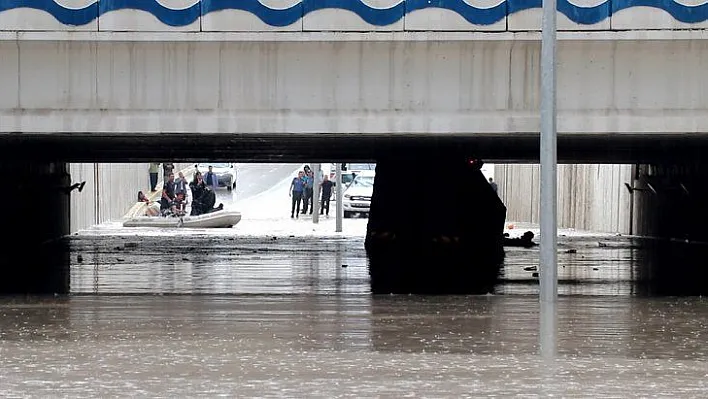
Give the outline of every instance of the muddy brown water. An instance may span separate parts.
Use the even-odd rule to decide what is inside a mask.
[[[494,396],[633,397],[642,396],[705,397],[708,392],[708,300],[692,293],[703,288],[701,268],[676,264],[677,277],[669,282],[647,242],[623,238],[564,238],[559,245],[559,301],[556,308],[555,356],[540,356],[538,284],[533,275],[539,251],[509,248],[499,285],[489,296],[371,296],[362,239],[280,237],[105,237],[78,236],[71,239],[71,296],[54,298],[7,298],[0,300],[0,395],[4,397],[357,397],[465,397]],[[693,280],[682,293],[678,277]]]

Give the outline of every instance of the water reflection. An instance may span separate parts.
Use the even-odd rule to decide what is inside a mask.
[[[666,299],[627,297],[564,297],[558,303],[557,355],[549,367],[548,359],[539,357],[539,304],[534,296],[498,296],[442,297],[292,294],[288,295],[197,296],[84,296],[36,301],[0,300],[0,367],[3,371],[2,396],[118,396],[127,394],[143,396],[214,396],[218,395],[263,396],[334,397],[350,391],[359,396],[401,396],[400,391],[422,396],[458,397],[474,393],[503,396],[538,394],[604,396],[700,396],[708,387],[705,365],[708,358],[705,337],[708,303],[700,299]]]
[[[532,297],[478,296],[444,297],[390,296],[342,296],[289,295],[285,296],[190,296],[168,297],[152,296],[70,297],[27,301],[3,299],[0,303],[0,342],[69,341],[92,339],[143,339],[148,341],[162,334],[181,339],[197,336],[217,338],[236,337],[243,340],[255,340],[259,346],[293,350],[370,350],[386,352],[429,353],[469,353],[478,355],[539,354],[539,303]],[[560,299],[557,304],[557,338],[553,342],[560,356],[606,356],[632,358],[708,359],[708,349],[705,345],[705,332],[708,327],[708,301],[700,299],[661,299],[618,297],[573,297]]]
[[[340,294],[368,294],[368,275],[363,250],[341,239],[305,239],[283,237],[275,238],[212,237],[194,236],[170,240],[163,237],[74,237],[72,241],[72,262],[71,285],[73,293],[114,294],[160,293],[165,294],[289,294],[295,293]],[[77,261],[80,254],[82,261]]]
[[[275,294],[298,293],[321,294],[367,294],[371,291],[363,238],[265,237],[195,235],[168,238],[159,236],[77,236],[71,238],[71,289],[72,293],[115,294],[157,293],[170,294]],[[708,295],[708,268],[704,267],[708,247],[678,243],[669,244],[621,237],[573,237],[560,240],[558,260],[559,295],[689,295]],[[507,248],[500,281],[491,291],[496,294],[538,295],[538,249]]]
[[[708,246],[695,244],[661,242],[656,240],[616,236],[618,237],[561,237],[559,242],[558,265],[559,295],[638,295],[642,296],[669,295],[691,296],[708,294],[708,270],[705,266],[705,260],[708,256]],[[507,248],[501,283],[494,291],[501,294],[538,294],[538,247],[530,249]]]

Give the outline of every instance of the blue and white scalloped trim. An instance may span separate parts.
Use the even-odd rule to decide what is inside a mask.
[[[88,25],[105,16],[124,11],[148,13],[161,24],[172,27],[183,27],[193,25],[201,18],[213,13],[229,10],[250,14],[267,26],[276,27],[296,26],[305,16],[324,10],[345,10],[372,26],[388,26],[401,22],[407,15],[430,9],[447,10],[473,25],[486,26],[494,25],[508,16],[527,10],[541,7],[542,0],[502,0],[491,6],[479,5],[483,0],[399,0],[392,6],[381,9],[372,4],[377,0],[321,0],[281,1],[287,6],[278,8],[278,0],[76,0],[0,0],[0,13],[20,9],[38,10],[49,14],[62,24],[70,26]],[[558,0],[558,10],[571,21],[581,25],[597,24],[624,10],[637,7],[659,9],[669,14],[676,21],[687,24],[696,24],[708,21],[708,1],[694,0],[687,4],[674,0],[607,0],[593,6],[577,5],[568,0]],[[82,3],[85,5],[76,7],[74,3]]]

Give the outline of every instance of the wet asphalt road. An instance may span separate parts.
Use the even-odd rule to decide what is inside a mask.
[[[554,310],[555,335],[548,335],[556,354],[541,352],[541,323],[534,266],[538,265],[538,249],[509,248],[499,283],[490,295],[437,297],[370,295],[363,242],[364,220],[347,220],[345,237],[304,231],[310,222],[283,220],[281,207],[275,206],[262,213],[266,219],[223,231],[135,232],[113,226],[71,237],[71,296],[64,298],[5,298],[0,300],[0,397],[310,397],[477,397],[481,396],[644,397],[704,397],[708,389],[708,300],[692,293],[705,289],[704,264],[683,247],[666,248],[671,268],[650,241],[607,235],[567,234],[559,242],[560,299]],[[234,193],[219,192],[219,201],[237,201],[258,195],[267,187],[289,178],[291,165],[275,171],[268,165],[242,171],[238,177],[246,182]],[[280,204],[287,194],[279,187],[272,198],[256,197],[255,203]],[[251,230],[263,223],[269,228]]]

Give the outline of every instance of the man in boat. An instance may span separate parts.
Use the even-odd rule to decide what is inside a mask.
[[[186,216],[186,196],[184,192],[177,192],[175,198],[170,208],[171,212],[173,216]]]
[[[138,193],[138,202],[145,203],[146,207],[144,215],[147,216],[158,216],[160,213],[160,206],[158,203],[150,201],[144,194],[141,190]]]
[[[219,206],[215,208],[214,207],[216,196],[214,192],[205,182],[201,172],[197,172],[194,176],[194,180],[189,184],[192,194],[192,206],[190,215],[195,216],[216,211],[223,210],[223,204],[219,204]]]
[[[161,205],[160,209],[162,213],[166,210],[169,210],[172,203],[175,199],[175,190],[174,173],[169,173],[167,181],[164,183],[162,192],[161,201]]]
[[[182,171],[178,172],[178,177],[175,181],[175,194],[183,193],[186,198],[187,190],[189,184]]]

